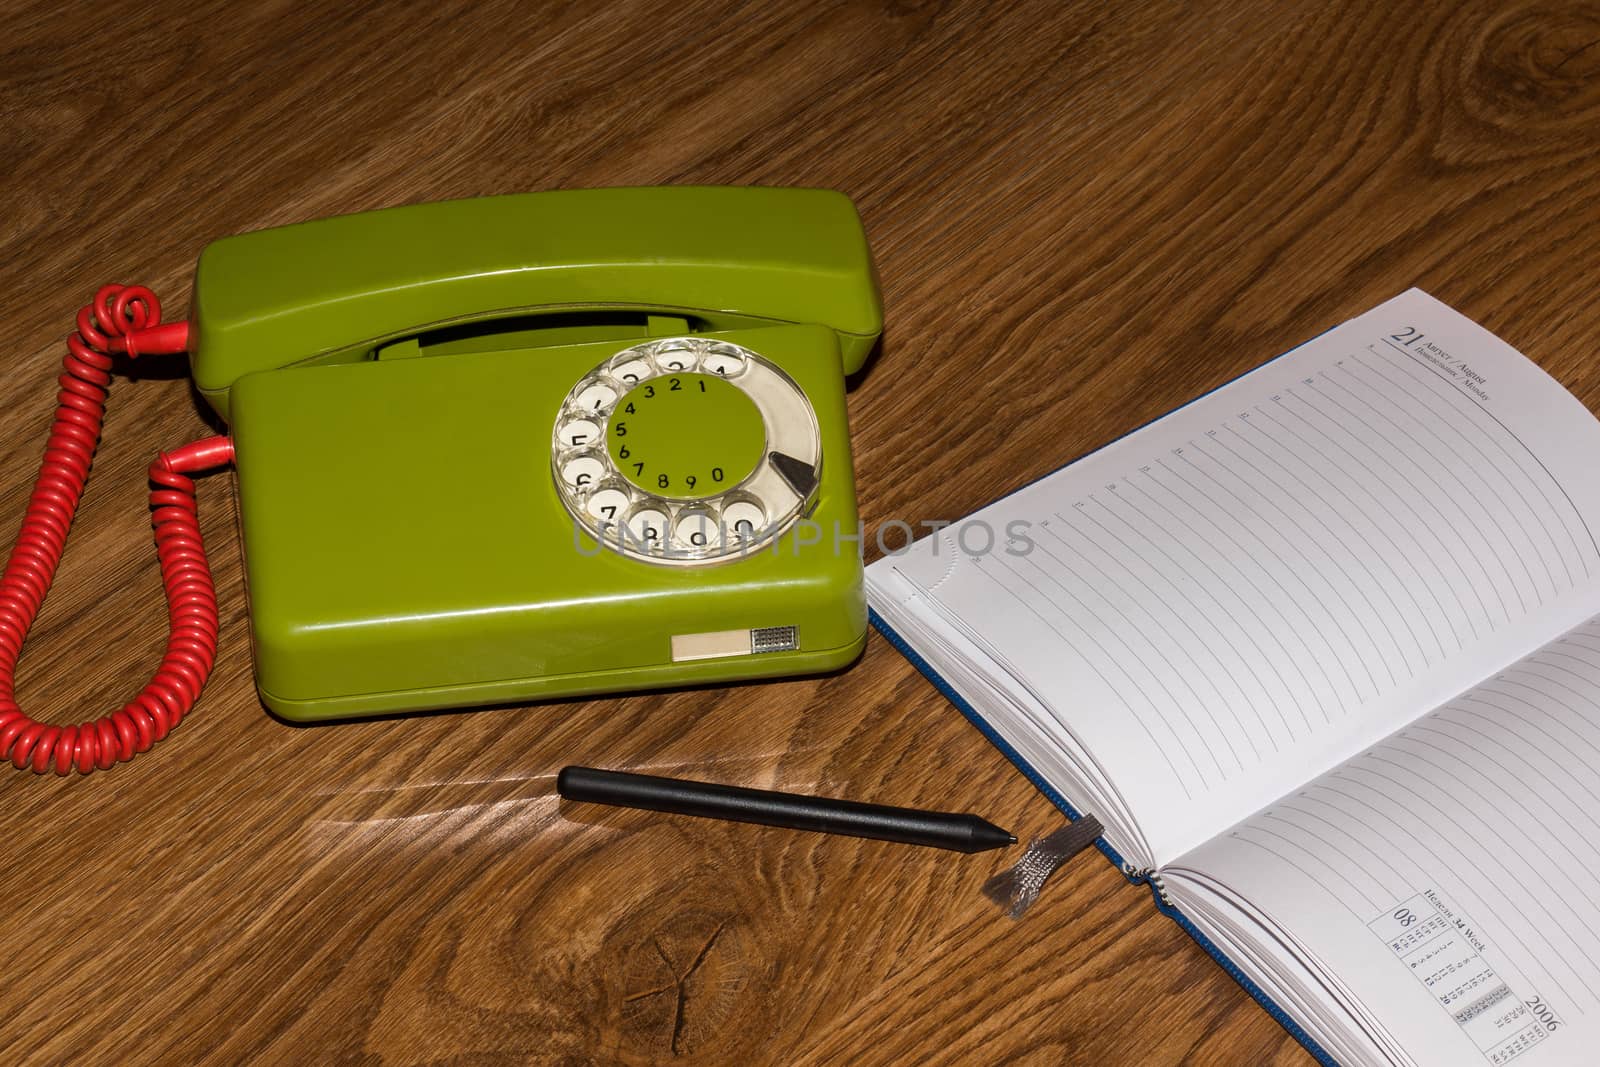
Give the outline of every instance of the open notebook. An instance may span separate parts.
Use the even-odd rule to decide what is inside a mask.
[[[1414,289],[867,569],[874,622],[1067,812],[1094,812],[1105,825],[1103,848],[1323,1061],[1347,1064],[1600,1063],[1600,486],[1600,421],[1528,359],[1443,304]]]

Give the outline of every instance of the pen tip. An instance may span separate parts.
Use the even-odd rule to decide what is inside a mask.
[[[1007,833],[1008,840],[1008,844],[1013,845],[1018,842],[1018,838],[1013,834]]]

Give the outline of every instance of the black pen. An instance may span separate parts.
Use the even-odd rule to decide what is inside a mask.
[[[934,812],[573,766],[558,773],[557,792],[566,799],[876,839],[974,853],[1017,843],[1015,836],[974,815]]]

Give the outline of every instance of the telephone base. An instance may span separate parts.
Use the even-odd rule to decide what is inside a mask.
[[[622,668],[399,691],[288,701],[258,687],[259,698],[274,715],[293,722],[312,723],[381,715],[507,705],[645,690],[682,688],[770,678],[822,674],[848,666],[860,657],[867,639],[864,631],[859,639],[837,648],[727,657],[639,668]]]

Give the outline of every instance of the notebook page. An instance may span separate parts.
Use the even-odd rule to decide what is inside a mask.
[[[1176,862],[1221,880],[1265,911],[1323,958],[1421,1062],[1522,1061],[1531,1065],[1592,1063],[1600,1028],[1600,619],[1593,619],[1520,661]]]
[[[1424,293],[1413,289],[1224,387],[868,569],[869,596],[895,595],[950,618],[1038,692],[1130,800],[1157,863],[1177,855],[1585,618],[1600,604],[1600,481],[1589,458],[1600,454],[1600,424],[1564,389],[1509,346]]]

